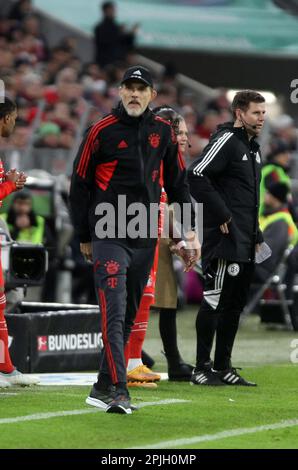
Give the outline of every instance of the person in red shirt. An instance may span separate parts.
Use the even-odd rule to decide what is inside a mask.
[[[8,339],[8,332],[4,314],[6,304],[6,300],[4,286],[4,281],[1,262],[0,263],[0,388],[8,387],[12,385],[20,385],[24,386],[38,383],[38,378],[28,376],[23,374],[16,369],[12,363],[9,352]],[[23,172],[19,172],[15,169],[11,169],[6,174],[1,160],[0,158],[0,208],[3,199],[13,192],[24,188],[26,180],[26,176]],[[0,103],[0,138],[7,138],[11,135],[14,129],[17,116],[17,109],[15,104],[6,97]]]

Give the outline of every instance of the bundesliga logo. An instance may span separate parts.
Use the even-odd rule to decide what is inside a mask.
[[[102,337],[101,333],[80,333],[76,334],[55,335],[41,336],[37,336],[37,350],[42,353],[44,352],[51,353],[51,352],[83,350],[97,350],[102,348]]]
[[[48,349],[48,345],[47,336],[41,336],[37,337],[37,347],[38,351],[47,351]]]

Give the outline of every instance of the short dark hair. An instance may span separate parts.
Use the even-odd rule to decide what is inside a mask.
[[[16,110],[16,104],[11,100],[7,97],[6,98],[5,96],[3,104],[1,101],[0,104],[0,119],[2,119],[6,116],[10,114],[14,111]]]
[[[253,90],[244,90],[236,93],[233,100],[231,107],[234,119],[236,119],[236,109],[239,108],[244,112],[248,109],[250,102],[258,103],[262,103],[265,102],[265,98],[259,93]]]
[[[12,202],[15,202],[17,200],[33,200],[32,195],[32,193],[27,189],[22,189],[24,190],[15,193],[13,197]]]
[[[102,2],[101,8],[103,13],[104,13],[109,9],[115,7],[115,3],[111,1],[107,1],[103,3]]]

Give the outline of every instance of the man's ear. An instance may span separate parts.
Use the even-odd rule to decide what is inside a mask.
[[[151,94],[151,101],[153,101],[157,96],[157,91],[154,89],[152,89]]]
[[[242,110],[240,108],[236,108],[235,112],[237,120],[241,120],[241,114]]]

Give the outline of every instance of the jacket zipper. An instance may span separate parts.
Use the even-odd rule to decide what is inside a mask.
[[[258,199],[257,180],[256,163],[255,152],[252,150],[250,150],[250,154],[251,162],[253,169],[254,181],[254,185],[255,205],[255,209],[257,212],[257,214],[254,220],[254,228],[255,238],[254,242],[256,242],[258,221]],[[255,248],[252,249],[255,250]]]
[[[141,123],[139,123],[138,126],[138,142],[137,144],[139,157],[140,159],[140,169],[141,183],[143,187],[145,183],[145,172],[144,157],[141,144]]]

